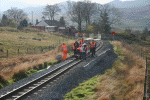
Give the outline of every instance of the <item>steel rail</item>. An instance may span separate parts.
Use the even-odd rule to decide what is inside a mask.
[[[63,73],[69,69],[82,61],[83,60],[79,60],[75,61],[76,60],[74,57],[73,59],[56,68],[49,72],[29,82],[17,88],[12,90],[13,91],[8,92],[5,94],[0,96],[0,100],[4,100],[8,98],[13,98],[13,100],[17,100],[21,98],[37,88],[41,86],[47,82],[50,81],[59,75]],[[100,44],[98,46],[96,50],[97,51],[101,48],[103,47],[103,42],[101,47]],[[22,90],[24,90],[26,89],[28,91],[22,92]],[[69,65],[67,64],[71,64],[67,67],[63,67],[65,66]],[[49,77],[50,75],[54,75],[50,77]],[[88,54],[90,53],[88,50]],[[89,54],[87,57],[90,56]],[[72,62],[76,61],[75,62],[75,63]],[[59,71],[58,73],[56,72]],[[61,70],[63,71],[60,71]],[[32,86],[34,87],[31,87]]]

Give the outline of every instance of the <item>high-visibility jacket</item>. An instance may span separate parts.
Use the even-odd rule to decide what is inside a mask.
[[[67,54],[67,46],[66,45],[62,45],[61,48],[65,54],[66,52]]]
[[[79,47],[82,47],[83,44],[80,44]]]
[[[73,46],[73,49],[76,49],[76,41]]]
[[[86,41],[82,40],[81,39],[80,44],[82,44]]]
[[[96,42],[91,42],[90,45],[91,49],[92,48],[96,47]]]
[[[79,46],[78,42],[74,42],[73,49],[77,49]]]
[[[82,52],[81,47],[76,48],[81,52]]]

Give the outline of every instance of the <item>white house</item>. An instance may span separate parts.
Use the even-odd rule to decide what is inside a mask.
[[[66,25],[63,25],[59,22],[55,20],[45,20],[45,17],[43,16],[41,21],[34,26],[34,28],[38,28],[37,29],[50,32],[59,31],[66,29],[65,26]]]

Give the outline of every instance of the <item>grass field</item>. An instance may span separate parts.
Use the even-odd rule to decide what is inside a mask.
[[[48,67],[43,64],[49,63],[47,64],[52,65],[53,63],[57,63],[56,56],[61,55],[63,55],[61,49],[62,42],[65,42],[67,46],[68,52],[67,56],[69,56],[73,54],[72,46],[73,46],[74,41],[73,39],[66,36],[59,35],[59,33],[50,33],[40,32],[33,30],[29,30],[19,31],[13,28],[0,28],[0,50],[1,48],[0,55],[1,56],[0,63],[0,88],[4,87],[28,76],[38,71],[38,70]],[[46,47],[53,45],[53,43],[56,47],[49,51],[43,51],[41,54],[40,49],[38,53],[36,48],[36,53],[31,52],[31,53],[26,54],[26,48],[34,48],[43,47],[43,48]],[[5,57],[6,53],[6,50],[9,50],[9,58],[7,58]],[[18,48],[19,48],[21,53],[18,57],[17,54],[17,52],[16,54]],[[29,51],[30,53],[30,49],[29,49]],[[40,38],[40,42],[39,40]]]
[[[63,41],[67,41],[68,39],[64,37],[55,35],[57,33],[48,33],[36,31],[31,30],[27,29],[23,31],[18,31],[17,29],[13,28],[4,27],[0,27],[0,58],[6,58],[7,54],[7,49],[8,51],[8,55],[9,57],[18,56],[18,48],[19,50],[19,55],[23,55],[28,53],[29,54],[37,54],[41,53],[41,52],[43,48],[43,52],[45,52],[49,50],[49,46],[50,46],[50,50],[53,46],[55,46],[63,42]],[[28,47],[28,51],[27,49]]]

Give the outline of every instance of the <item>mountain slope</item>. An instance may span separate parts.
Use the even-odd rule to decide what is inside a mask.
[[[131,8],[138,7],[145,6],[150,4],[150,0],[139,0],[129,1],[125,1],[115,0],[109,3],[109,4],[113,5],[118,8]]]

